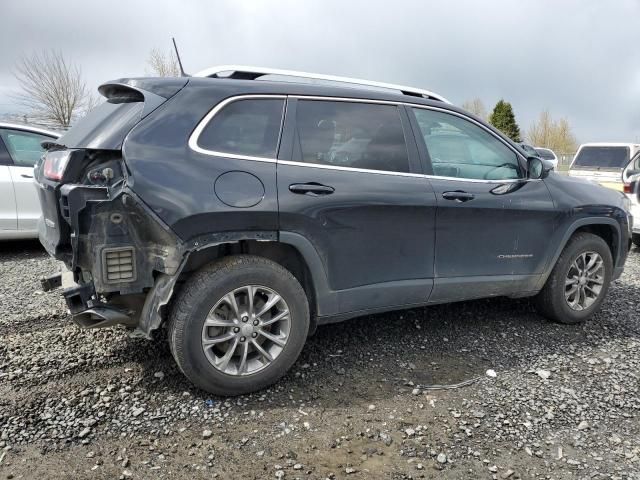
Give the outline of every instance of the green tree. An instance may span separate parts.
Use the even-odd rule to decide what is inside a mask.
[[[511,104],[501,99],[497,103],[489,117],[489,122],[495,127],[509,137],[515,142],[521,142],[520,129],[516,121]]]

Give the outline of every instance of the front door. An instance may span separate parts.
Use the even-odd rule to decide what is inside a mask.
[[[318,312],[323,315],[397,306],[426,303],[432,287],[435,208],[435,196],[428,182],[420,172],[420,165],[406,112],[398,106],[365,102],[310,99],[301,97],[288,102],[284,133],[277,168],[280,231],[300,234],[310,240],[323,262],[330,289],[335,293],[336,302],[331,311]]]
[[[553,201],[543,181],[526,179],[524,161],[514,149],[487,128],[463,116],[436,109],[412,108],[414,129],[418,131],[419,141],[437,200],[435,273],[436,281],[432,301],[458,300],[496,295],[511,295],[524,294],[534,289],[547,261],[547,242],[553,233],[557,218]]]
[[[33,166],[44,151],[41,146],[41,142],[52,139],[50,137],[31,132],[9,129],[0,129],[0,134],[11,158],[12,162],[8,167],[15,193],[15,201],[17,216],[17,229],[26,232],[36,232],[38,219],[41,215],[41,210],[36,188],[33,179]]]

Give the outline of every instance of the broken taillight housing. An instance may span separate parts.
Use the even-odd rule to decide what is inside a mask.
[[[66,150],[60,150],[56,151],[51,151],[46,153],[44,159],[44,165],[43,169],[44,175],[47,179],[58,181],[62,180],[63,175],[70,158],[70,151]]]

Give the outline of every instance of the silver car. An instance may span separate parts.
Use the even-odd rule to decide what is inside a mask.
[[[36,188],[33,182],[33,166],[43,152],[40,142],[58,139],[59,134],[51,131],[24,125],[4,123],[0,123],[0,240],[10,239],[37,238],[38,234],[37,227],[38,220],[41,215],[41,210]]]

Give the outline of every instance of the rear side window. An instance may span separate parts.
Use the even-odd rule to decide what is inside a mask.
[[[612,168],[624,168],[629,161],[630,157],[629,147],[620,146],[587,146],[582,148],[576,157],[573,166],[591,167]]]
[[[299,100],[296,108],[297,142],[294,155],[294,160],[307,163],[396,172],[409,172],[409,160],[399,112],[397,106],[374,104],[331,101]]]
[[[46,141],[50,141],[51,137],[46,136],[34,133],[15,130],[0,130],[0,134],[11,157],[16,166],[33,167],[35,163],[42,155],[44,150],[41,146],[41,142]]]
[[[213,117],[203,130],[198,138],[198,147],[214,152],[254,157],[275,158],[281,128],[284,105],[284,99],[246,99],[232,102],[226,106]]]

